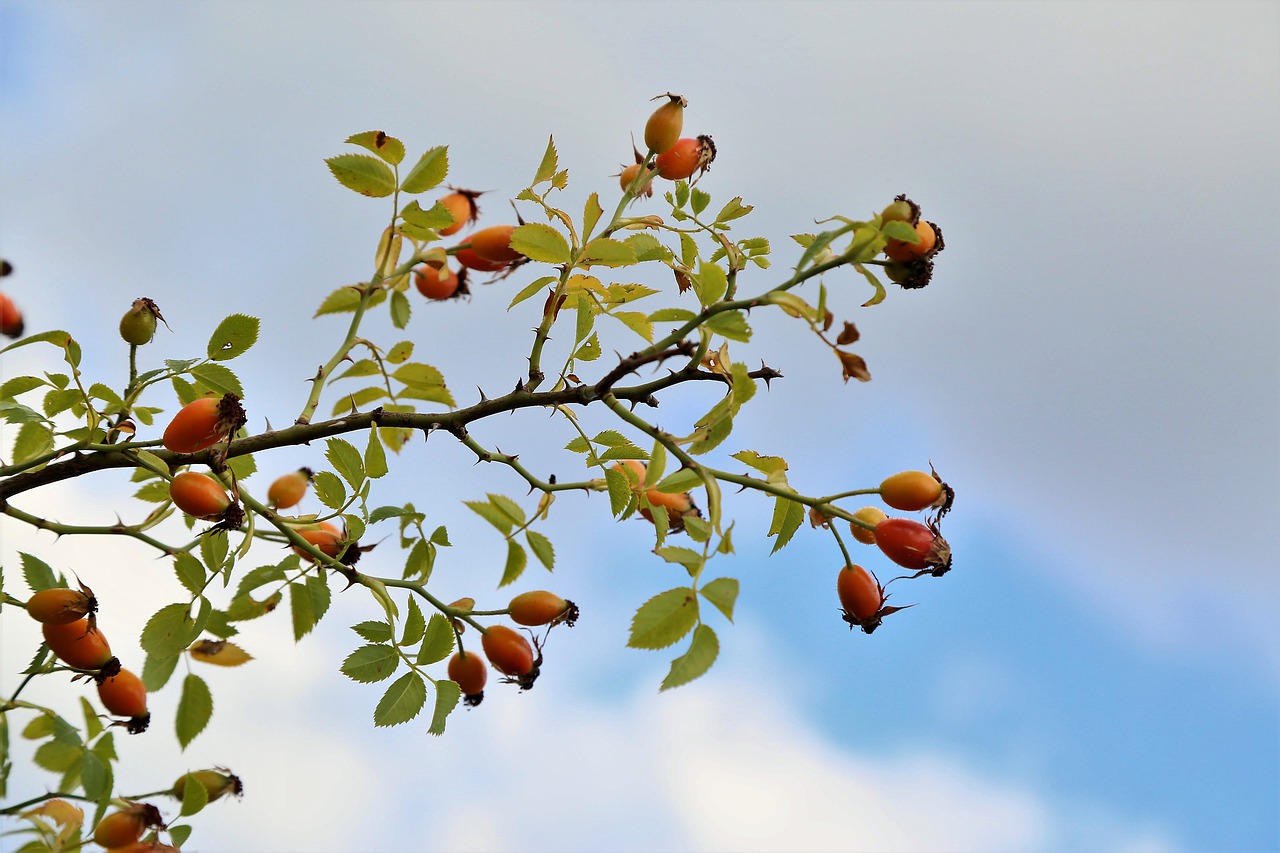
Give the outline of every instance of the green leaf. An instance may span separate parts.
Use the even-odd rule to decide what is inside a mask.
[[[570,258],[570,246],[565,237],[557,230],[546,224],[530,223],[515,228],[510,239],[511,248],[534,261],[539,261],[557,265],[567,263]]]
[[[754,451],[745,450],[732,454],[732,458],[737,459],[752,468],[765,474],[768,482],[773,483],[786,483],[785,473],[788,469],[788,465],[782,457],[761,455]]]
[[[347,492],[343,482],[333,473],[326,471],[320,471],[313,476],[313,489],[318,499],[326,506],[332,509],[339,509],[345,504]]]
[[[553,570],[554,562],[554,549],[549,539],[542,534],[532,530],[526,530],[526,541],[540,563],[549,571]]]
[[[666,562],[679,564],[684,566],[691,576],[696,575],[706,561],[703,554],[697,551],[687,548],[675,546],[666,546],[655,550],[654,553]]]
[[[253,346],[258,339],[260,323],[258,318],[242,314],[235,314],[225,318],[213,332],[207,346],[207,356],[214,361],[226,361],[241,355]]]
[[[696,455],[708,452],[723,442],[732,431],[733,400],[731,396],[726,396],[719,401],[695,425],[694,439],[689,446],[689,453]]]
[[[367,155],[353,154],[342,154],[324,160],[334,177],[344,186],[365,196],[379,198],[390,196],[396,189],[395,177],[390,167],[380,160]]]
[[[405,148],[400,140],[390,136],[382,131],[368,131],[348,137],[345,142],[358,145],[370,151],[386,162],[394,166],[401,162],[405,154]]]
[[[652,261],[661,261],[669,259],[673,255],[654,235],[639,233],[628,237],[625,242],[630,245],[636,257],[637,262]]]
[[[649,319],[655,323],[661,322],[684,323],[694,319],[697,315],[687,309],[671,308],[657,310],[649,315]]]
[[[751,337],[751,331],[744,314],[739,310],[719,312],[708,318],[705,325],[708,330],[725,338],[736,341],[745,342],[749,341]]]
[[[603,237],[592,240],[585,245],[576,263],[581,267],[602,266],[614,268],[632,265],[637,263],[634,249],[627,243],[612,239]]]
[[[244,397],[244,391],[240,381],[234,372],[221,364],[209,363],[192,368],[191,374],[201,387],[196,390],[208,389],[219,394],[231,393],[239,397]]]
[[[162,655],[148,654],[145,659],[141,678],[148,692],[157,692],[165,686],[176,668],[181,655]]]
[[[448,167],[447,146],[436,146],[425,152],[401,182],[401,190],[410,194],[417,194],[431,189],[439,185],[447,177]]]
[[[516,305],[526,300],[536,294],[544,287],[555,282],[555,278],[551,276],[545,276],[537,279],[519,291],[509,304],[507,309],[508,311]]]
[[[623,514],[635,499],[635,493],[630,481],[623,472],[615,470],[611,467],[605,471],[605,476],[609,494],[612,514],[617,517]]]
[[[389,470],[383,446],[376,430],[371,429],[363,458],[364,470],[366,476],[372,479],[377,479],[386,475]]]
[[[141,634],[139,642],[143,650],[149,654],[161,657],[169,657],[181,654],[197,637],[199,633],[197,624],[190,614],[190,605],[183,603],[173,603],[162,608],[149,619]]]
[[[408,324],[412,311],[412,307],[406,295],[398,290],[393,290],[391,294],[390,314],[394,327],[398,329],[404,329]]]
[[[170,823],[167,829],[172,841],[173,846],[180,848],[185,844],[194,828],[189,825],[177,825]],[[186,806],[186,801],[184,800],[182,805]]]
[[[0,399],[11,400],[22,394],[45,385],[45,381],[35,376],[16,376],[0,384]]]
[[[692,468],[683,468],[674,472],[660,481],[654,488],[661,493],[680,494],[702,485],[703,481],[696,470]]]
[[[508,554],[499,588],[505,586],[515,581],[523,572],[527,565],[527,552],[518,542],[513,539],[508,541]]]
[[[208,805],[208,792],[196,776],[189,773],[184,776],[184,783],[181,801],[180,816],[188,816],[197,814]]]
[[[733,620],[733,611],[739,591],[739,581],[733,578],[721,577],[704,584],[699,590],[700,594],[720,610],[731,623]]]
[[[417,665],[424,666],[433,664],[445,659],[453,650],[455,635],[448,619],[438,613],[433,615],[427,624],[422,640],[422,644],[416,661]]]
[[[443,204],[437,201],[429,210],[423,210],[417,201],[413,201],[402,209],[400,214],[403,220],[417,231],[423,232],[419,239],[435,238],[435,232],[457,223],[451,211]]]
[[[862,303],[862,307],[870,307],[881,303],[887,296],[887,291],[877,276],[861,264],[853,264],[854,268],[863,275],[876,291],[868,301]]]
[[[111,792],[113,784],[113,775],[110,764],[93,751],[84,752],[80,771],[81,783],[87,796],[95,800],[105,799]]]
[[[188,674],[184,679],[181,697],[178,706],[175,723],[177,737],[183,750],[207,725],[213,712],[213,700],[211,692],[203,679],[194,674]]]
[[[697,625],[690,647],[686,653],[672,661],[670,670],[659,690],[667,690],[687,683],[701,676],[707,672],[718,656],[719,648],[718,638],[708,625]]]
[[[344,286],[333,291],[325,298],[313,316],[317,317],[327,314],[353,312],[359,305],[361,298],[359,291],[354,286]]]
[[[0,419],[12,423],[43,422],[47,420],[46,416],[35,410],[25,405],[9,401],[0,401]]]
[[[571,452],[580,453],[587,453],[592,449],[589,441],[581,436],[577,436],[565,445],[565,449]]]
[[[253,569],[245,573],[238,584],[236,595],[241,596],[265,584],[275,581],[284,581],[286,577],[285,570],[279,565],[265,565]],[[296,568],[297,557],[290,557],[294,564],[291,569]]]
[[[225,531],[209,532],[200,538],[200,546],[201,558],[211,573],[216,573],[225,568],[229,549],[227,535]]]
[[[533,180],[531,186],[535,186],[541,183],[553,180],[558,169],[558,157],[553,137],[549,137],[547,148]]]
[[[775,506],[768,536],[778,536],[770,553],[775,553],[788,543],[804,519],[806,514],[804,505],[779,495],[775,500]]]
[[[326,458],[350,485],[354,490],[365,478],[364,464],[362,455],[351,443],[339,438],[329,438],[326,443]]]
[[[408,604],[408,610],[404,624],[402,637],[399,645],[404,646],[416,645],[424,636],[426,622],[415,598],[410,597]]]
[[[702,190],[697,188],[691,188],[691,203],[690,208],[695,216],[700,214],[709,205],[711,198],[709,194]]]
[[[299,640],[312,630],[328,609],[331,595],[323,576],[312,576],[307,578],[305,583],[293,583],[289,585],[290,599],[295,640]]]
[[[384,621],[371,621],[360,622],[352,628],[358,635],[372,643],[387,643],[394,637],[392,626]]]
[[[19,554],[22,564],[24,577],[32,592],[37,592],[66,585],[59,581],[52,568],[42,560],[28,553],[20,552]]]
[[[390,685],[375,709],[374,722],[376,727],[386,727],[402,724],[411,720],[421,711],[426,699],[426,687],[423,678],[416,672],[410,670]]]
[[[447,680],[435,681],[436,698],[432,722],[427,732],[432,735],[438,736],[444,733],[447,718],[457,705],[461,697],[461,691],[457,683]]]
[[[698,619],[698,603],[694,589],[687,587],[679,587],[656,595],[639,608],[632,621],[630,635],[627,645],[632,648],[647,649],[658,649],[667,647],[677,642],[692,630]]]
[[[701,261],[697,272],[692,279],[695,292],[703,305],[708,306],[720,301],[726,293],[728,281],[726,271],[717,264]]]
[[[746,215],[753,211],[753,206],[749,205],[743,205],[740,197],[735,197],[722,208],[715,218],[715,223],[719,224],[723,224]]]
[[[197,595],[202,594],[207,577],[204,565],[188,552],[179,552],[174,559],[174,567],[177,578],[187,590],[193,594]]]
[[[582,232],[584,236],[589,235],[594,229],[600,218],[603,213],[603,209],[599,202],[598,193],[593,192],[588,198],[584,205],[583,225]]]
[[[396,650],[389,645],[369,644],[356,649],[344,661],[340,668],[342,673],[356,682],[365,683],[375,683],[391,677],[399,666],[400,657]]]
[[[602,348],[599,341],[598,334],[593,331],[586,341],[576,350],[573,357],[578,361],[590,362],[599,358],[602,353]]]

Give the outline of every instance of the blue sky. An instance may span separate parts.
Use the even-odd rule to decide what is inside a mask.
[[[254,666],[211,676],[218,702],[212,728],[181,755],[163,727],[126,745],[139,764],[166,768],[226,763],[245,776],[250,794],[202,823],[192,850],[617,849],[652,850],[1272,850],[1280,848],[1280,653],[1273,529],[1280,469],[1280,301],[1273,230],[1280,222],[1280,14],[1274,4],[911,3],[585,4],[284,3],[2,3],[0,8],[0,252],[18,267],[5,285],[36,328],[70,329],[106,382],[121,382],[127,362],[113,321],[136,295],[155,297],[174,327],[149,357],[184,358],[225,313],[260,314],[265,342],[238,363],[257,417],[290,420],[338,322],[305,319],[329,289],[365,277],[387,210],[338,188],[321,164],[350,133],[380,127],[415,149],[450,144],[451,180],[495,190],[485,212],[499,222],[553,133],[571,177],[567,209],[611,181],[659,91],[689,96],[688,130],[714,134],[721,155],[702,185],[719,200],[741,195],[757,209],[742,228],[769,237],[784,269],[791,235],[832,214],[865,215],[905,190],[947,233],[934,285],[865,311],[855,277],[827,277],[836,306],[858,322],[874,382],[844,387],[816,343],[779,318],[752,316],[759,338],[733,356],[784,370],[725,447],[786,454],[799,489],[830,493],[933,461],[960,494],[947,528],[957,569],[895,592],[920,606],[891,617],[874,636],[853,635],[835,614],[836,553],[825,535],[804,529],[784,552],[768,558],[768,506],[747,496],[731,498],[739,555],[719,568],[744,580],[735,626],[720,625],[722,657],[710,676],[673,694],[655,695],[667,658],[623,649],[630,611],[680,578],[651,555],[642,523],[612,524],[600,496],[557,501],[557,574],[544,582],[584,605],[583,622],[553,639],[555,660],[532,693],[494,696],[435,741],[417,724],[375,732],[369,720],[378,695],[336,672],[368,607],[340,596],[325,627],[295,650],[282,622],[246,629]],[[519,487],[437,438],[405,455],[414,476],[386,485],[385,500],[429,502],[457,543],[436,575],[443,599],[492,590],[500,544],[457,500]],[[508,387],[527,348],[528,316],[501,312],[522,280],[478,289],[470,304],[418,305],[410,333],[460,396]],[[49,540],[4,523],[3,565],[25,549],[77,570],[106,600],[138,599],[121,620],[122,647],[172,591],[168,571],[131,546]],[[566,476],[580,475],[556,424],[527,414],[476,433]],[[102,517],[131,490],[106,478],[31,496],[22,507],[72,521]],[[35,631],[8,618],[0,626],[5,674],[26,663]],[[674,394],[661,408],[662,424],[695,418],[706,405]],[[28,349],[4,358],[1,376],[42,368]],[[301,448],[271,459],[272,471],[318,461]],[[465,483],[465,495],[422,495],[422,482]]]

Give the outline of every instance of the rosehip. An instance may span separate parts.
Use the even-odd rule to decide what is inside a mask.
[[[684,110],[688,102],[683,96],[667,93],[657,97],[665,97],[669,100],[657,108],[647,120],[644,133],[645,143],[650,150],[659,155],[671,149],[677,142],[683,127]]]
[[[939,577],[951,569],[951,556],[950,547],[933,526],[927,526],[911,519],[889,517],[878,523],[874,532],[876,544],[889,559],[902,567],[922,573],[926,572]]]
[[[192,778],[203,786],[206,792],[208,802],[212,802],[228,794],[239,796],[243,791],[243,785],[239,777],[223,769],[206,769],[187,773],[177,779],[168,794],[180,800],[183,798],[187,779]]]
[[[528,640],[514,630],[504,625],[493,625],[486,629],[482,638],[482,647],[486,656],[494,668],[505,675],[518,678],[530,675],[534,667],[534,653]]]
[[[269,504],[277,509],[286,509],[296,506],[302,499],[313,476],[313,470],[304,467],[295,471],[279,476],[268,488],[267,496]]]
[[[84,618],[97,609],[97,600],[89,591],[61,588],[51,588],[33,594],[26,604],[27,611],[36,621],[47,624],[64,624]]]
[[[163,438],[163,445],[169,450],[180,453],[193,453],[208,448],[234,434],[247,421],[238,396],[228,393],[219,398],[205,397],[196,400],[181,409],[166,428]]]
[[[564,623],[573,626],[578,616],[578,609],[576,605],[549,591],[540,590],[518,594],[510,601],[509,610],[512,620],[521,625],[528,626],[554,625]]]
[[[855,518],[868,523],[874,526],[888,517],[886,513],[877,507],[869,506],[860,509],[853,514]],[[875,536],[874,532],[854,522],[850,522],[851,533],[857,541],[869,545],[875,543]]]
[[[464,696],[464,702],[471,707],[479,705],[483,699],[483,690],[487,680],[487,668],[482,658],[478,654],[461,651],[454,654],[447,667],[449,678],[458,684]]]
[[[440,236],[450,236],[478,218],[479,210],[476,201],[481,192],[468,190],[456,189],[451,193],[443,196],[438,203],[446,207],[454,218],[454,223],[438,231]]]
[[[7,294],[0,292],[0,334],[13,338],[21,337],[25,327],[24,319],[20,309]]]
[[[716,157],[716,148],[710,136],[703,135],[696,138],[681,138],[667,151],[657,156],[654,161],[655,169],[661,177],[670,180],[688,179],[696,173],[705,172]]]
[[[122,338],[128,343],[134,346],[140,346],[149,343],[154,337],[157,326],[157,319],[163,319],[155,302],[148,298],[143,297],[134,300],[131,307],[121,319],[119,329]]]
[[[185,513],[199,519],[210,520],[220,519],[231,504],[231,499],[222,484],[211,476],[199,472],[185,471],[174,476],[170,484],[170,497],[176,507]]]
[[[107,665],[113,658],[107,641],[93,619],[81,619],[76,621],[62,624],[44,624],[42,630],[45,641],[56,656],[71,667],[86,670],[98,670]]]
[[[919,470],[900,472],[884,479],[880,486],[880,498],[890,507],[905,511],[916,511],[935,506],[941,506],[945,498],[945,489],[943,483],[934,475]]]

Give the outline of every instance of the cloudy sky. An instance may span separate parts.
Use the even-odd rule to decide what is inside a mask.
[[[720,567],[744,582],[735,625],[717,622],[723,653],[711,675],[674,693],[656,694],[669,657],[624,649],[629,613],[683,574],[653,557],[643,523],[614,524],[602,497],[563,496],[548,531],[558,547],[556,575],[527,578],[579,601],[585,618],[554,641],[536,691],[497,691],[435,740],[422,722],[374,730],[377,689],[348,682],[336,667],[360,641],[347,627],[374,613],[368,600],[339,595],[326,625],[296,648],[283,617],[246,627],[252,666],[208,674],[218,700],[212,728],[181,754],[164,724],[124,744],[123,789],[155,790],[189,767],[227,764],[246,779],[247,795],[202,816],[191,850],[1263,850],[1280,848],[1280,646],[1274,528],[1280,460],[1280,297],[1274,229],[1280,225],[1280,12],[1274,3],[550,3],[306,2],[76,3],[3,1],[0,12],[0,252],[18,268],[4,287],[25,309],[29,330],[67,328],[82,344],[94,379],[122,385],[128,365],[115,320],[139,294],[156,299],[173,328],[143,353],[153,359],[197,356],[218,318],[239,311],[262,317],[262,343],[237,363],[256,428],[291,421],[346,321],[309,318],[324,293],[367,276],[388,206],[338,187],[322,164],[352,132],[382,128],[415,151],[447,143],[454,183],[487,189],[486,222],[504,222],[553,133],[570,178],[567,210],[598,189],[606,199],[658,92],[686,94],[688,131],[713,134],[721,154],[701,185],[718,200],[740,195],[757,208],[739,230],[770,238],[781,271],[799,234],[830,215],[864,216],[906,191],[947,234],[933,286],[862,311],[867,286],[852,274],[826,276],[836,310],[857,321],[874,381],[845,387],[819,344],[783,318],[752,315],[758,338],[733,356],[778,367],[787,377],[752,402],[725,447],[786,455],[797,488],[815,494],[877,484],[884,474],[933,462],[960,493],[947,527],[957,569],[897,593],[919,603],[870,636],[851,634],[834,612],[838,552],[824,533],[805,531],[770,559],[767,503],[731,495],[738,555]],[[521,486],[440,437],[410,449],[378,502],[416,501],[453,537],[433,584],[446,601],[467,594],[499,603],[500,543],[459,501]],[[416,303],[409,335],[464,403],[511,386],[527,351],[531,314],[503,309],[532,270],[449,305]],[[152,611],[178,593],[168,566],[128,543],[50,539],[7,522],[0,529],[7,578],[25,549],[78,574],[103,598],[116,654],[141,660],[134,638]],[[21,508],[82,524],[143,515],[123,479],[106,476],[22,497]],[[480,439],[570,478],[584,474],[558,424],[525,414],[475,429]],[[0,619],[5,692],[38,642],[33,622]],[[663,402],[662,425],[682,429],[710,403],[684,394]],[[0,378],[48,368],[48,351],[28,347],[0,359]],[[268,473],[321,462],[318,447],[258,459]],[[40,790],[46,780],[19,766],[12,795]],[[370,559],[392,575],[399,563],[389,545]],[[152,698],[160,721],[177,703],[171,689]],[[23,694],[66,702],[61,683]],[[368,334],[389,343],[395,331],[379,316]]]

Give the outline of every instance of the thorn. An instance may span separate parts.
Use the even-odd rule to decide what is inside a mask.
[[[480,397],[480,403],[487,402],[488,399],[482,389],[478,385],[477,387]]]

